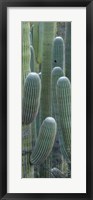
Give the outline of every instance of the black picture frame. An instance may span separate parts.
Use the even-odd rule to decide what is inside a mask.
[[[75,199],[79,200],[83,198],[87,200],[92,200],[93,198],[93,188],[92,190],[93,184],[93,122],[92,124],[93,116],[93,54],[92,56],[93,50],[93,1],[91,0],[0,0],[0,199],[33,199],[39,199],[37,198],[44,199],[67,199],[65,200],[71,199],[75,200]],[[31,193],[27,194],[21,193],[7,193],[7,70],[8,72],[7,65],[7,7],[33,7],[31,6],[44,7],[59,7],[57,6],[64,7],[86,7],[87,14],[86,21],[87,28],[86,29],[87,37],[86,39],[87,49],[86,64],[87,62],[86,71],[86,80],[87,80],[86,84],[86,88],[87,96],[86,94],[87,108],[86,123],[87,137],[87,147],[86,151],[87,165],[86,167],[87,171],[86,178],[87,176],[86,194],[80,193],[74,193],[66,194],[62,193],[58,194],[51,193],[45,194],[46,193],[35,194]]]

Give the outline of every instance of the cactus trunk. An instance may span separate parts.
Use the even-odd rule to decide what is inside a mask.
[[[47,116],[51,116],[51,75],[52,61],[51,63],[52,55],[52,46],[53,40],[55,33],[55,25],[57,25],[53,22],[45,22],[43,23],[44,29],[44,33],[43,50],[42,70],[41,85],[42,83],[41,98],[41,123]],[[46,105],[45,103],[46,101]]]

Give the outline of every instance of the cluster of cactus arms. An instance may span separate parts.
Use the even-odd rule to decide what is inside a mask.
[[[22,22],[22,178],[67,178],[71,177],[71,83],[70,85],[71,77],[71,67],[65,65],[66,53],[68,54],[65,50],[70,51],[71,45],[71,34],[69,36],[69,32],[71,33],[71,24],[64,23],[65,25],[65,29],[64,40],[61,35],[56,34],[59,32],[57,29],[58,25],[57,22]],[[67,49],[66,44],[69,40],[70,49]],[[61,30],[61,23],[63,28],[62,22],[60,21],[60,32]],[[70,56],[71,56],[69,51],[69,59],[71,59]]]

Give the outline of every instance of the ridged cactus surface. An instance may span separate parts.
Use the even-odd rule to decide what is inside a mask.
[[[41,126],[38,138],[36,143],[35,148],[33,151],[31,158],[31,163],[35,165],[39,165],[45,161],[49,155],[52,149],[55,139],[57,127],[56,122],[54,119],[55,118],[49,117],[47,117],[43,122]]]
[[[24,89],[24,94],[22,106],[23,106],[22,113],[23,111],[22,116],[22,123],[28,125],[26,124],[30,124],[33,121],[36,116],[37,115],[40,102],[41,85],[41,81],[38,74],[34,72],[33,73],[29,73],[29,74],[26,79]]]
[[[57,84],[57,98],[59,113],[60,121],[63,132],[63,136],[65,144],[66,150],[68,154],[70,160],[71,154],[71,88],[69,79],[66,77],[62,77],[58,79]]]
[[[52,66],[54,67],[58,66],[62,68],[64,71],[63,67],[64,63],[64,43],[63,38],[59,36],[60,37],[56,37],[53,42],[53,51]]]
[[[28,22],[23,22],[22,25],[22,65],[23,71],[27,71],[30,70],[30,23],[29,22],[27,23]]]

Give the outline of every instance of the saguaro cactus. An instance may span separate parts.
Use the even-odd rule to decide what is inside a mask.
[[[63,64],[64,66],[64,43],[63,38],[59,36],[60,37],[56,37],[54,40],[53,45],[53,51],[52,66],[54,67],[58,66],[62,68],[64,73]]]
[[[32,153],[31,159],[31,163],[35,165],[39,165],[45,161],[49,155],[52,149],[54,142],[56,134],[57,125],[56,124],[56,120],[55,122],[54,118],[50,117],[47,117],[43,122],[41,126],[38,138],[36,143],[35,148]]]
[[[70,82],[68,78],[66,77],[62,77],[58,79],[57,84],[57,98],[59,113],[60,120],[62,132],[63,132],[63,136],[66,150],[68,154],[70,160],[71,158],[71,91]]]
[[[38,74],[34,72],[33,73],[29,73],[29,74],[26,79],[24,89],[24,94],[22,108],[23,106],[22,111],[22,123],[26,125],[31,123],[34,119],[36,116],[37,115],[40,101],[41,85],[41,81]]]

